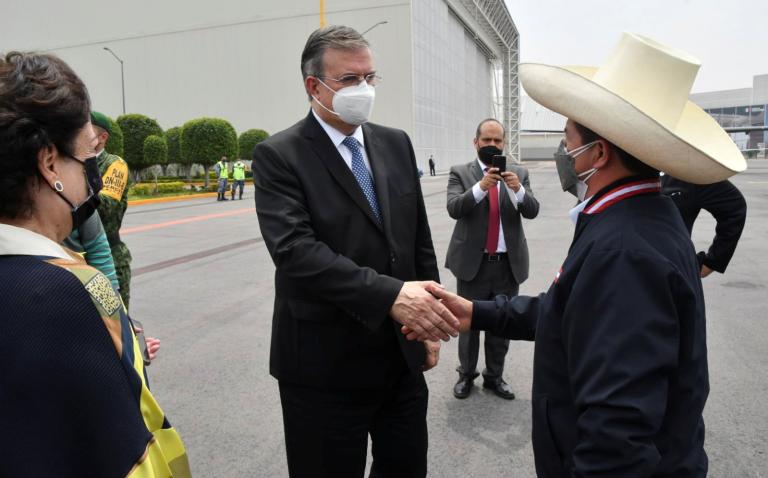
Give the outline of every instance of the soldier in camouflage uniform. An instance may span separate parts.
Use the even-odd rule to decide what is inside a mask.
[[[101,203],[98,209],[111,249],[120,289],[120,293],[127,310],[129,304],[131,271],[130,267],[131,259],[130,251],[120,238],[119,233],[127,206],[129,183],[129,169],[127,164],[121,157],[109,153],[104,149],[111,132],[110,120],[103,114],[96,112],[91,112],[91,121],[99,141],[95,151],[100,151],[97,161],[103,182],[103,187],[100,193]]]

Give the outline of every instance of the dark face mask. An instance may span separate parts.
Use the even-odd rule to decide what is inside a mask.
[[[53,190],[71,207],[72,225],[73,230],[78,228],[97,210],[100,204],[100,198],[93,188],[88,165],[90,160],[95,166],[96,157],[86,159],[85,162],[73,157],[72,159],[82,164],[85,170],[86,182],[89,194],[87,198],[80,204],[76,206],[63,194],[63,191]],[[98,185],[101,190],[101,179],[99,175]],[[98,177],[98,166],[96,169]]]
[[[88,182],[93,192],[93,194],[98,195],[100,192],[103,186],[102,178],[98,166],[97,157],[95,156],[87,159],[83,162],[85,166],[87,177]]]
[[[489,146],[485,146],[478,149],[478,158],[486,165],[491,165],[493,156],[503,154],[502,150],[494,146],[490,145]]]
[[[554,155],[556,167],[563,191],[567,191],[575,196],[577,195],[577,184],[579,181],[578,176],[575,169],[574,162],[566,152],[565,146],[565,142],[563,139]]]

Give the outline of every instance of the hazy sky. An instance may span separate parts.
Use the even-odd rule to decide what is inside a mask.
[[[521,62],[536,62],[563,65],[600,65],[624,31],[637,33],[690,53],[701,61],[702,65],[692,91],[700,92],[751,87],[753,75],[768,74],[768,0],[513,0],[505,0],[521,36]]]

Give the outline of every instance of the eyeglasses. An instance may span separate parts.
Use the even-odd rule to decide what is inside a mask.
[[[319,77],[325,80],[329,80],[340,84],[344,86],[354,86],[359,84],[364,81],[369,85],[374,86],[383,79],[375,73],[370,73],[365,75],[360,75],[348,74],[339,78],[323,77]]]

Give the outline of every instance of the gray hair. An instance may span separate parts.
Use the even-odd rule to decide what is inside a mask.
[[[364,48],[369,48],[369,43],[364,37],[355,30],[346,26],[336,25],[332,25],[315,30],[309,37],[305,45],[301,58],[301,68],[302,76],[305,81],[308,76],[322,77],[324,74],[324,66],[323,62],[324,54],[327,49],[350,50],[356,50]]]

